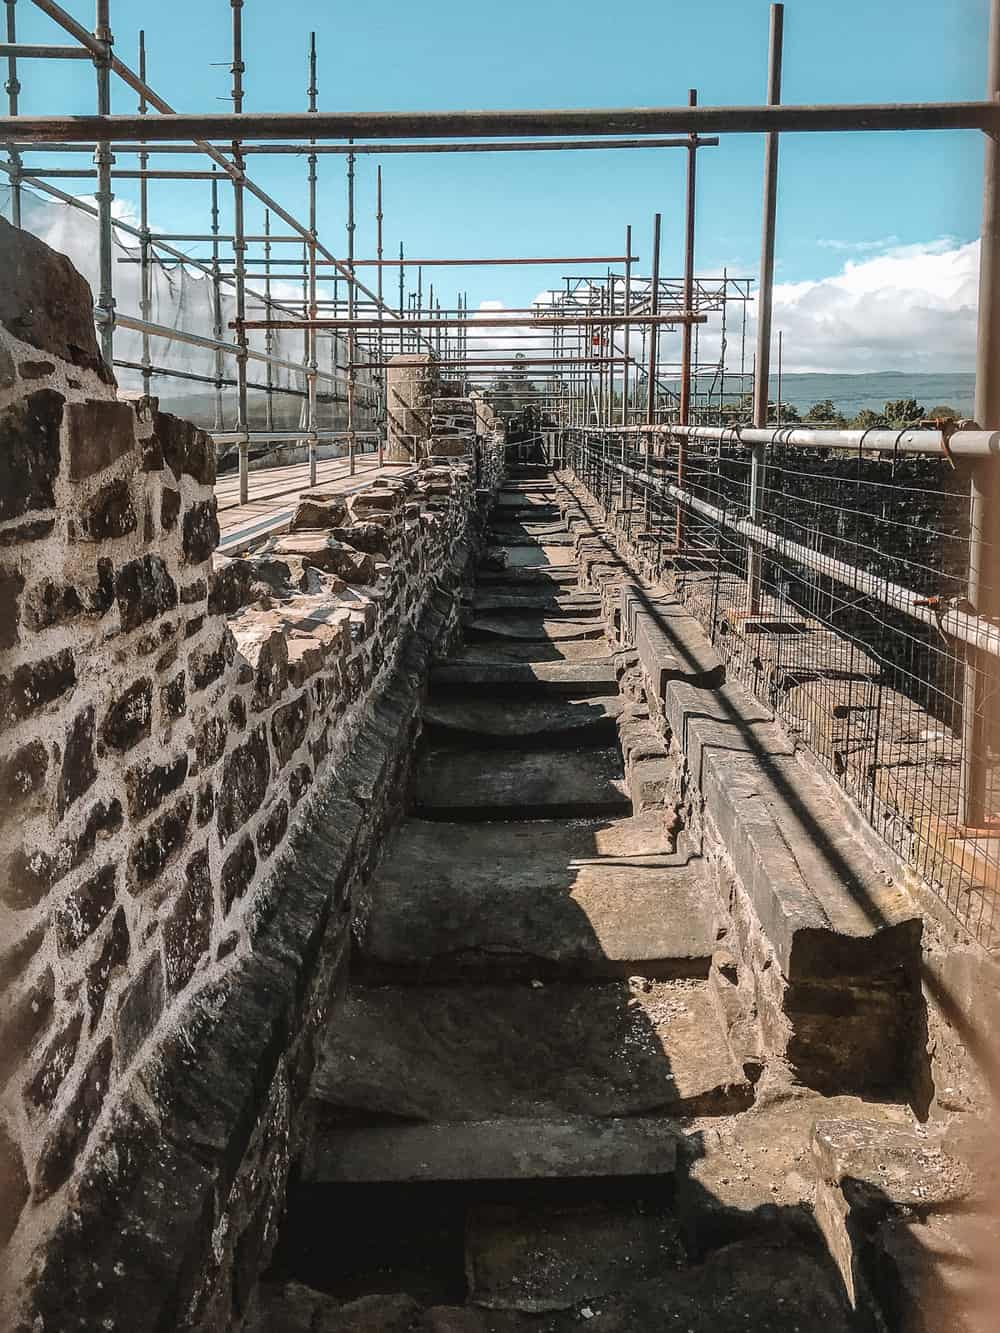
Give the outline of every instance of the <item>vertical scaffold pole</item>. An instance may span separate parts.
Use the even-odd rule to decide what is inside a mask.
[[[140,181],[140,311],[142,319],[148,323],[152,316],[150,252],[150,239],[148,221],[148,181],[144,174]],[[148,331],[144,329],[141,336],[141,358],[143,395],[149,398],[151,390],[151,370],[150,337]],[[144,87],[146,83],[146,51],[144,30],[140,30],[138,54],[140,79]],[[139,156],[140,170],[145,173],[149,163],[149,153],[141,152]],[[147,114],[147,104],[144,92],[139,96],[138,111],[141,116]]]
[[[1000,428],[1000,149],[996,134],[985,134],[976,372],[975,421],[984,429]],[[990,699],[995,698],[996,662],[968,647],[965,656],[962,720],[962,763],[960,781],[960,818],[963,825],[980,829],[990,820],[988,743],[991,730]],[[970,490],[970,543],[967,597],[979,616],[995,616],[1000,608],[1000,545],[996,527],[1000,512],[1000,480],[995,456],[973,463]],[[987,98],[992,101],[1000,99],[1000,0],[991,0],[988,54]]]
[[[628,424],[629,392],[630,327],[629,316],[631,311],[632,227],[627,224],[625,235],[624,315],[623,336],[623,348],[624,360],[622,382],[621,422],[623,426]]]
[[[697,135],[690,134],[687,152],[686,205],[683,304],[685,312],[691,313],[694,303],[694,275],[696,220],[697,162]],[[682,329],[681,373],[679,390],[678,419],[681,425],[690,425],[692,381],[692,325],[686,321]],[[685,439],[681,434],[677,442],[677,486],[683,491],[685,484]],[[676,508],[675,541],[676,547],[679,552],[683,542],[684,509],[679,503]],[[689,107],[697,106],[698,93],[692,88],[689,92]]]
[[[212,260],[213,337],[217,344],[223,340],[223,323],[219,242],[219,213],[218,182],[214,175],[211,184],[211,206]],[[215,398],[214,429],[219,432],[223,429],[223,386],[224,354],[218,345],[214,352],[214,374],[215,378],[214,393]],[[213,164],[213,174],[218,170]]]
[[[273,368],[270,360],[274,349],[274,330],[267,328],[264,337],[264,350],[268,359],[265,364],[265,424],[268,431],[274,430],[273,400]],[[264,209],[264,300],[267,320],[271,319],[271,267],[270,260],[272,249],[270,239],[270,209]]]
[[[21,227],[21,199],[20,170],[22,163],[20,155],[13,147],[8,146],[8,160],[10,165],[11,213],[11,220],[14,226]],[[4,86],[8,100],[8,112],[11,117],[17,116],[20,85],[17,75],[17,59],[12,53],[7,56],[7,79]],[[16,44],[16,16],[15,12],[16,0],[6,0],[6,40],[11,45]]]
[[[317,466],[317,351],[318,333],[311,326],[306,332],[307,364],[307,411],[309,478],[310,486],[316,486]],[[313,322],[317,316],[317,153],[311,152],[308,156],[308,178],[309,236],[307,268],[307,285],[308,317]],[[317,112],[317,68],[315,32],[310,32],[308,107],[310,113]],[[315,148],[315,139],[310,139],[310,147]]]
[[[102,355],[109,367],[113,365],[113,354],[115,319],[113,287],[113,249],[112,208],[113,198],[111,172],[114,160],[108,139],[96,142],[94,160],[97,170],[97,182],[99,273],[98,318]],[[110,27],[109,0],[97,0],[94,36],[102,43],[102,53],[93,56],[96,74],[98,115],[110,116],[111,106],[110,88],[112,35]]]
[[[753,405],[753,423],[755,427],[766,427],[768,422],[769,377],[772,316],[776,214],[778,179],[778,132],[772,131],[766,134],[763,186],[761,258]],[[777,106],[781,100],[783,28],[783,3],[771,4],[767,103]],[[755,445],[752,450],[749,495],[749,515],[752,521],[758,517],[766,469],[765,446]],[[747,612],[752,615],[759,611],[761,592],[761,552],[749,543],[747,554]]]
[[[376,186],[376,244],[378,264],[377,279],[378,312],[377,357],[380,368],[378,379],[380,390],[382,409],[380,416],[378,436],[378,466],[382,468],[384,461],[385,427],[387,406],[386,401],[386,376],[384,366],[383,323],[384,302],[383,271],[383,213],[382,168],[380,163],[377,167]]]
[[[236,173],[233,177],[234,207],[233,247],[234,260],[236,340],[240,349],[236,352],[237,373],[237,431],[239,439],[239,488],[240,504],[248,502],[249,438],[247,381],[246,286],[244,192],[244,159],[239,141],[232,142],[233,165]],[[242,57],[242,0],[231,0],[233,61],[231,66],[233,110],[238,113],[243,110],[243,75],[245,68]]]
[[[354,261],[355,251],[355,171],[356,155],[352,152],[347,155],[348,212],[347,217],[347,264],[350,275],[348,282],[348,317],[353,320],[356,314],[357,298]],[[355,383],[357,354],[357,337],[355,329],[351,327],[348,334],[348,417],[349,471],[352,476],[356,471]]]

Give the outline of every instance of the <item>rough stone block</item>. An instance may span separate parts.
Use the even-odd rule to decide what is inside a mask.
[[[54,1000],[54,978],[51,968],[46,967],[17,995],[7,1001],[0,1028],[0,1086],[6,1083],[12,1074],[30,1055],[40,1034],[44,1032],[52,1012]]]
[[[226,667],[232,659],[234,648],[232,637],[224,630],[214,648],[205,648],[193,653],[190,659],[190,685],[193,692],[204,689],[222,675]]]
[[[319,493],[302,494],[288,529],[293,532],[305,529],[325,529],[336,528],[343,520],[346,513],[346,504],[341,497]]]
[[[0,649],[10,648],[18,642],[20,615],[20,596],[25,586],[23,576],[15,569],[0,567]]]
[[[98,955],[86,970],[86,990],[89,1013],[89,1031],[93,1033],[101,1017],[110,983],[117,970],[125,967],[130,957],[130,938],[124,911],[120,906],[115,913]]]
[[[185,842],[192,811],[193,800],[191,794],[186,794],[171,809],[154,821],[145,835],[136,842],[131,853],[130,862],[136,888],[132,891],[140,891],[153,881],[176,855]]]
[[[0,323],[16,338],[82,368],[94,370],[105,383],[114,384],[113,375],[100,356],[96,339],[91,291],[86,281],[66,258],[26,231],[14,227],[0,218],[0,271],[5,275],[0,291]]]
[[[8,676],[0,676],[0,727],[8,727],[38,712],[67,693],[76,683],[75,661],[71,650],[65,649],[51,657],[18,667]]]
[[[50,1111],[61,1087],[72,1066],[82,1030],[83,1019],[81,1014],[75,1014],[63,1026],[50,1041],[42,1054],[37,1071],[25,1087],[24,1102],[29,1113]]]
[[[101,1044],[81,1080],[78,1088],[62,1120],[45,1141],[36,1167],[32,1193],[37,1202],[46,1199],[65,1183],[101,1112],[109,1085],[112,1057],[112,1040],[108,1036]]]
[[[182,502],[180,493],[174,489],[165,487],[161,493],[160,524],[164,531],[172,531],[176,523],[180,513]]]
[[[288,763],[305,738],[308,730],[310,714],[308,698],[307,694],[301,694],[295,699],[275,710],[271,722],[271,734],[276,756],[281,767]]]
[[[156,411],[153,417],[153,433],[162,452],[163,458],[178,480],[186,473],[202,485],[209,486],[214,484],[216,477],[216,462],[214,446],[210,437],[192,423],[167,413]]]
[[[73,533],[75,539],[96,542],[119,538],[137,530],[138,520],[132,499],[128,480],[119,478],[102,487],[81,509],[78,523]]]
[[[220,532],[217,515],[217,501],[213,496],[210,500],[195,502],[185,511],[182,526],[182,547],[185,560],[189,563],[201,563],[209,558],[219,542]]]
[[[92,786],[98,775],[94,751],[95,725],[95,708],[91,705],[80,712],[70,724],[63,749],[63,759],[57,792],[57,812],[60,819],[64,816],[68,808]]]
[[[228,732],[225,719],[217,715],[209,715],[197,730],[195,736],[195,751],[198,768],[201,772],[213,764],[224,754]]]
[[[213,895],[211,875],[207,850],[201,850],[189,860],[185,869],[184,884],[164,931],[164,956],[167,984],[172,993],[179,991],[188,983],[199,962],[205,955],[210,944],[213,912]]]
[[[0,415],[0,522],[19,517],[33,510],[53,507],[55,502],[54,484],[60,470],[60,430],[64,400],[58,393],[45,388],[6,408]]]
[[[171,681],[160,687],[161,710],[165,717],[174,720],[181,718],[186,713],[186,678],[185,673],[182,669]]]
[[[226,859],[223,864],[221,876],[221,890],[224,911],[228,913],[236,900],[244,895],[251,884],[257,868],[257,861],[252,840],[246,836]]]
[[[178,602],[177,588],[166,564],[159,556],[148,554],[140,559],[127,563],[119,572],[116,579],[115,594],[120,610],[123,630],[130,631],[154,619],[163,613],[176,607]]]
[[[233,750],[226,761],[217,802],[219,835],[225,841],[239,830],[260,807],[266,794],[271,774],[271,768],[266,731],[263,725],[259,725],[249,735],[244,743]]]
[[[111,706],[102,723],[101,736],[104,743],[112,749],[120,753],[126,752],[151,733],[152,704],[152,681],[148,678],[142,678],[127,689],[121,697]]]
[[[103,470],[135,448],[135,413],[130,403],[110,400],[85,400],[87,401],[67,404],[65,410],[67,453],[71,480],[85,479]]]
[[[289,808],[286,800],[281,797],[269,813],[262,824],[257,836],[257,847],[261,857],[265,859],[271,855],[281,843],[287,831],[289,816]]]
[[[165,798],[183,785],[188,773],[188,756],[183,754],[166,763],[153,765],[144,769],[132,769],[126,776],[126,785],[129,797],[129,813],[133,819],[142,819],[160,806]]]
[[[21,1152],[17,1144],[13,1141],[0,1122],[0,1249],[5,1247],[16,1227],[22,1211],[30,1195],[30,1189]]]
[[[117,869],[114,864],[108,864],[69,893],[56,914],[56,937],[60,954],[70,954],[95,931],[107,915],[114,903],[116,894]]]
[[[155,951],[123,993],[118,1008],[116,1025],[117,1041],[116,1060],[119,1071],[128,1067],[155,1026],[163,1009],[164,995],[163,969],[159,952]]]
[[[0,760],[0,812],[8,816],[18,812],[22,814],[38,810],[43,805],[45,779],[49,763],[48,751],[42,742],[36,739],[23,746],[10,756]]]
[[[299,556],[305,563],[330,574],[334,574],[348,583],[369,584],[375,580],[374,563],[371,556],[335,540],[326,532],[298,532],[279,539],[275,547],[275,553],[282,556]]]

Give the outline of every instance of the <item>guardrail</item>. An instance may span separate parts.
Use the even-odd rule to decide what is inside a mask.
[[[640,428],[566,430],[558,447],[563,459],[593,495],[645,574],[668,581],[704,627],[729,668],[819,757],[881,835],[980,942],[1000,947],[1000,722],[993,702],[1000,677],[1000,620],[976,609],[992,603],[996,545],[970,506],[970,472],[993,466],[1000,435],[982,430],[862,431],[661,426]]]

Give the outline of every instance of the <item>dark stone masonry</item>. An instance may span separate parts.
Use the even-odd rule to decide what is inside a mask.
[[[95,341],[89,289],[64,258],[0,220],[0,811],[0,1262],[5,1288],[0,1327],[42,1333],[120,1329],[226,1328],[268,1256],[298,1128],[295,1091],[310,1074],[311,1038],[343,959],[352,889],[400,801],[421,679],[433,645],[450,633],[476,523],[478,482],[465,459],[400,470],[347,500],[316,495],[301,504],[294,528],[269,556],[219,559],[214,446],[202,430],[159,411],[155,400],[120,401]],[[295,857],[298,830],[312,818],[335,819],[342,832],[340,861],[317,869]]]

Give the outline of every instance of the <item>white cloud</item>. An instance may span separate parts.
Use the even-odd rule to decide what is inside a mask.
[[[974,368],[978,287],[978,241],[960,245],[951,239],[920,245],[897,246],[871,258],[847,260],[841,273],[821,281],[776,284],[774,295],[774,331],[782,330],[787,370],[856,372],[896,369],[927,372],[970,371]]]

